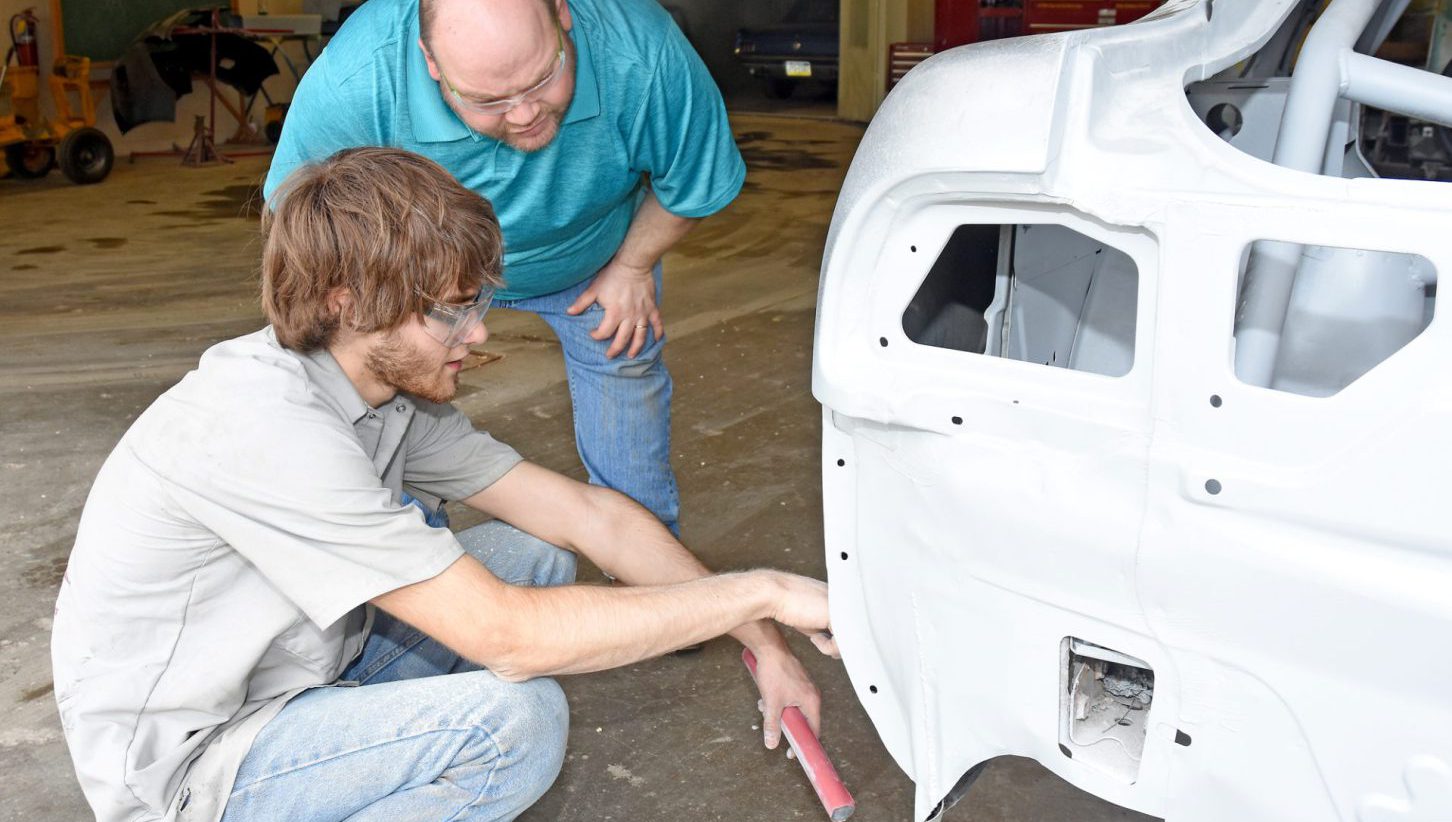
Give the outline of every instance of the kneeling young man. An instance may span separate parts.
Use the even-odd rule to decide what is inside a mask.
[[[296,172],[274,196],[264,221],[263,302],[270,327],[215,346],[135,422],[103,465],[88,498],[57,605],[53,641],[56,698],[79,780],[100,822],[171,820],[512,819],[544,793],[562,765],[568,715],[563,695],[548,675],[614,668],[729,632],[757,653],[769,745],[775,746],[779,713],[795,703],[816,723],[819,695],[769,619],[811,633],[828,627],[826,587],[818,581],[770,570],[713,576],[647,511],[616,492],[574,481],[526,462],[449,405],[468,346],[486,339],[482,318],[501,271],[501,238],[491,206],[430,161],[396,149],[348,150]],[[430,526],[413,500],[459,500],[498,519],[460,533]],[[631,587],[572,586],[577,552]]]

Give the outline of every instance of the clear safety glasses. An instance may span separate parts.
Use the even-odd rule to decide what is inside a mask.
[[[507,98],[485,101],[474,100],[463,96],[448,79],[440,66],[439,70],[441,79],[455,101],[460,107],[472,112],[492,116],[502,116],[524,102],[533,101],[539,97],[562,76],[568,55],[563,41],[563,33],[558,20],[555,20],[559,49],[558,58],[553,71],[539,83],[519,94]]]
[[[481,324],[494,296],[494,287],[484,286],[472,303],[454,304],[431,301],[423,313],[425,329],[429,335],[448,348],[456,347]],[[420,291],[420,296],[430,299]]]

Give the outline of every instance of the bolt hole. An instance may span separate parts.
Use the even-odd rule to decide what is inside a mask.
[[[1206,113],[1205,122],[1208,128],[1222,139],[1228,142],[1239,133],[1244,123],[1244,118],[1239,108],[1229,102],[1222,102],[1211,107]]]
[[[1131,720],[1124,718],[1122,718],[1116,721],[1117,725],[1126,727],[1133,724]]]
[[[878,687],[875,685],[869,685],[869,691],[874,694],[878,693]]]
[[[1205,484],[1205,490],[1212,495],[1218,495],[1222,490],[1222,485],[1217,479],[1210,479]]]
[[[917,249],[916,245],[911,245],[910,247],[910,251],[914,253],[918,250]]]
[[[879,342],[881,347],[888,347],[888,340],[884,337],[880,337]]]
[[[840,554],[840,558],[844,561],[848,559],[848,553],[846,552],[841,552]]]
[[[1219,395],[1211,395],[1209,401],[1211,406],[1217,408],[1221,407],[1223,403],[1223,398]]]
[[[950,419],[954,425],[961,425],[963,421],[960,416],[954,416]]]
[[[836,463],[838,467],[842,467],[845,466],[845,460],[843,459],[837,459]]]
[[[1175,744],[1187,747],[1191,745],[1192,741],[1191,737],[1182,731],[1176,729]]]

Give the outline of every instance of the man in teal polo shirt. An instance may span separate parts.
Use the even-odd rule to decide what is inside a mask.
[[[463,184],[493,201],[505,234],[505,284],[496,304],[537,313],[554,329],[562,344],[572,399],[578,448],[592,482],[620,490],[643,504],[675,532],[680,500],[669,460],[670,378],[661,360],[664,331],[659,306],[661,257],[699,220],[734,200],[746,175],[719,92],[681,32],[654,0],[421,0],[371,0],[349,19],[299,85],[267,181],[267,195],[298,165],[359,144],[401,147],[437,160]]]

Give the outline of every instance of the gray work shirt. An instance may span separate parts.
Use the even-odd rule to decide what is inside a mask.
[[[375,409],[366,405],[330,353],[299,354],[281,347],[269,328],[210,348],[195,369],[142,414],[107,459],[90,491],[56,608],[52,650],[57,704],[79,781],[99,822],[220,819],[238,767],[260,728],[303,689],[332,684],[362,648],[371,609],[364,604],[378,595],[437,575],[463,554],[450,531],[427,526],[417,508],[400,504],[401,491],[458,500],[486,488],[520,461],[518,453],[479,431],[455,408],[401,395]]]

